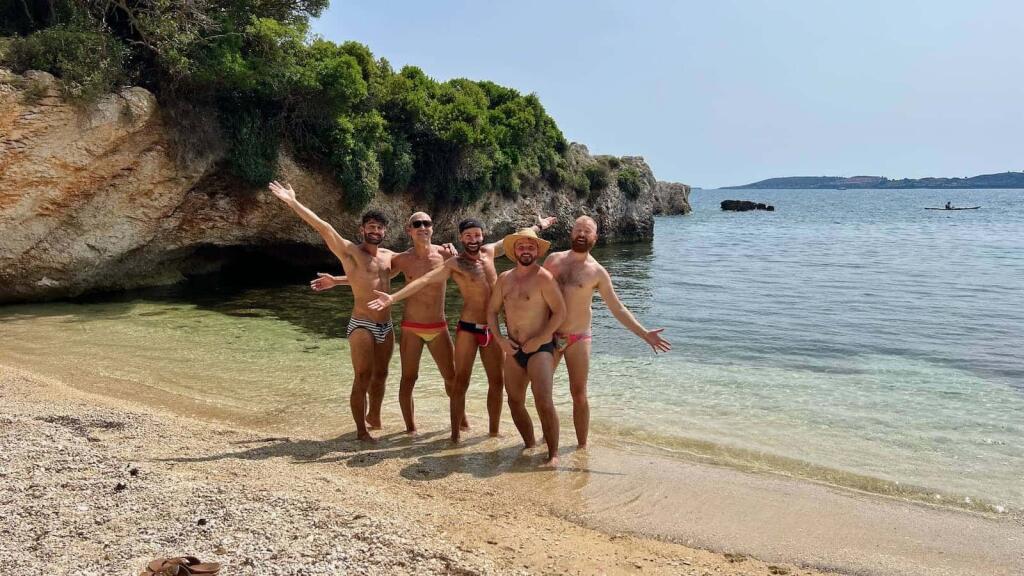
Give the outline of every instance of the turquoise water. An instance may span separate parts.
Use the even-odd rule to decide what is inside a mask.
[[[848,474],[842,481],[870,489],[970,500],[982,499],[1003,507],[1024,505],[1024,285],[1024,191],[715,191],[694,191],[692,216],[659,219],[652,252],[609,249],[604,258],[620,286],[620,291],[648,324],[663,326],[676,347],[669,356],[654,358],[635,340],[622,335],[608,314],[598,314],[597,364],[591,386],[601,416],[652,442],[699,451],[711,449],[692,440],[748,450],[735,457],[767,467],[780,467],[827,479]],[[774,203],[777,212],[731,213],[718,210],[719,201],[732,198]],[[924,206],[942,206],[948,198],[960,206],[983,205],[982,210],[953,212],[925,211]]]
[[[867,490],[989,510],[1018,511],[1024,507],[1024,310],[1024,191],[767,191],[694,191],[694,214],[657,219],[654,244],[601,247],[594,253],[610,270],[622,299],[648,327],[665,327],[674,351],[658,357],[614,320],[597,299],[590,391],[596,441],[628,449],[639,447],[753,469],[785,473]],[[148,291],[89,301],[0,307],[0,360],[72,379],[91,378],[175,394],[284,430],[314,421],[329,428],[347,427],[348,353],[342,334],[352,299],[345,289],[317,295],[301,284],[253,286],[214,281],[184,289]],[[426,358],[417,394],[418,411],[433,427],[444,427],[446,404],[439,377]],[[722,213],[717,202],[728,197],[774,203],[777,212]],[[564,445],[574,445],[565,372],[556,373]],[[484,413],[483,370],[477,367],[469,405],[478,420]],[[397,353],[387,394],[392,426],[397,428]],[[982,210],[948,213],[922,210],[950,199],[957,205],[983,205]],[[458,310],[457,290],[449,288],[449,310]]]

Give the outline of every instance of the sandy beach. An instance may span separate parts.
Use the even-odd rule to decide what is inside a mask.
[[[847,573],[878,574],[1015,574],[1019,566],[1020,525],[970,514],[845,493],[821,486],[693,464],[670,471],[620,457],[620,465],[643,470],[636,475],[610,471],[601,457],[607,481],[588,481],[588,456],[570,453],[558,472],[537,470],[538,453],[520,456],[515,439],[472,436],[465,447],[452,451],[441,428],[411,439],[402,434],[386,434],[369,450],[353,440],[351,432],[325,439],[275,436],[220,420],[192,418],[174,410],[80,390],[57,380],[12,367],[0,367],[2,446],[0,505],[7,536],[0,541],[0,562],[18,574],[137,573],[151,557],[188,554],[225,564],[224,574],[506,574],[510,573],[742,575]],[[616,507],[612,517],[586,502],[590,490],[628,491],[627,484],[647,483],[658,496],[658,475],[684,473],[675,480],[679,495],[645,521],[640,508]],[[688,527],[690,546],[665,541],[680,535],[656,533],[668,514]],[[853,515],[844,529],[813,522]]]
[[[792,565],[773,565],[740,555],[723,555],[646,538],[590,530],[554,516],[544,505],[502,494],[484,480],[449,477],[426,483],[406,479],[391,470],[414,461],[413,449],[381,466],[371,465],[381,458],[373,452],[359,454],[360,446],[346,436],[333,440],[269,439],[256,431],[240,429],[75,390],[62,383],[5,366],[1,370],[0,501],[5,537],[0,540],[0,563],[13,574],[136,574],[151,557],[188,554],[225,564],[223,574],[465,574],[619,573],[752,575],[759,574],[818,574]],[[386,436],[380,446],[399,443],[432,451],[442,443],[440,435],[426,435],[415,443]]]

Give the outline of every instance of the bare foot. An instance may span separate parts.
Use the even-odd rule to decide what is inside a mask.
[[[453,431],[453,432],[450,438],[450,442],[453,444],[459,444],[461,441],[460,435],[457,431]]]
[[[532,441],[534,442],[524,442],[524,446],[523,450],[524,452],[533,448],[537,445],[536,441]]]
[[[547,467],[554,468],[558,466],[559,462],[559,458],[556,454],[555,456],[551,456],[543,463],[542,467]]]
[[[467,417],[464,416],[461,424],[460,425],[460,429],[466,431],[466,430],[470,430],[470,425]]]
[[[374,443],[378,441],[374,438],[368,431],[363,431],[361,432],[357,432],[357,439],[363,442]]]
[[[366,422],[366,426],[368,430],[382,430],[382,425],[379,419],[375,422],[374,422],[367,418]]]
[[[491,431],[490,433],[489,431],[489,436],[493,438],[497,438],[502,437],[500,433],[497,431]]]
[[[418,436],[418,432],[417,429],[413,428],[414,429],[407,429],[405,432],[406,435],[413,437]]]
[[[577,451],[582,451],[586,450],[588,445],[585,443],[581,444],[579,444],[577,448]]]

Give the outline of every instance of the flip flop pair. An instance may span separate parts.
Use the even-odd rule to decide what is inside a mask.
[[[147,567],[139,576],[215,576],[221,568],[220,564],[215,562],[203,563],[198,558],[191,556],[168,558],[159,558],[150,562]]]

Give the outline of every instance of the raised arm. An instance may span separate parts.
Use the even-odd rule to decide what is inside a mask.
[[[556,281],[548,274],[541,285],[541,294],[551,311],[551,315],[541,332],[524,343],[522,347],[524,352],[529,353],[533,352],[546,343],[551,342],[554,332],[564,323],[566,316],[566,308],[564,299]]]
[[[400,290],[394,294],[389,294],[385,292],[374,290],[377,298],[369,303],[368,307],[373,310],[381,310],[403,300],[419,291],[429,284],[435,282],[441,282],[445,281],[450,277],[454,258],[451,258],[440,267],[434,269],[417,279],[407,284]]]
[[[551,226],[557,221],[557,217],[553,216],[543,217],[538,216],[538,223],[530,227],[538,234]],[[503,242],[502,241],[498,241],[483,246],[482,249],[489,251],[493,254],[493,257],[497,258],[505,254]]]
[[[353,243],[341,237],[333,227],[325,221],[321,219],[313,212],[298,201],[295,196],[295,192],[290,185],[285,186],[275,181],[270,183],[269,187],[272,193],[292,209],[296,214],[317,231],[327,244],[331,251],[340,259],[344,258]]]
[[[655,353],[671,351],[671,343],[661,337],[664,328],[648,330],[641,324],[621,301],[614,289],[610,276],[602,266],[600,273],[600,279],[598,285],[598,290],[608,309],[621,324],[649,344]]]

